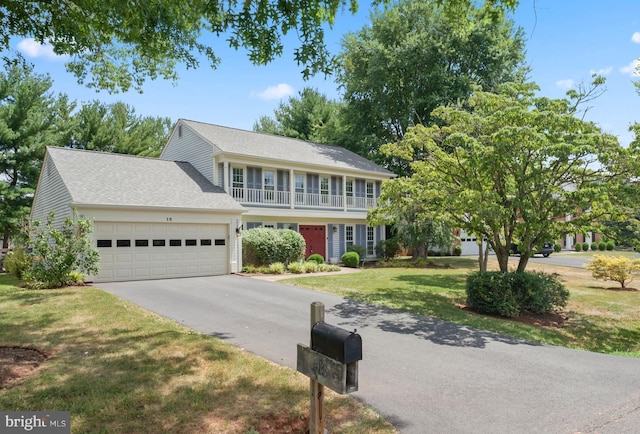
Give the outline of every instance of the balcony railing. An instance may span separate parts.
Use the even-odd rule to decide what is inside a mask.
[[[231,190],[233,198],[243,204],[250,205],[267,205],[279,207],[291,207],[291,199],[293,195],[293,208],[315,208],[338,209],[345,209],[344,202],[345,197],[341,195],[321,194],[303,193],[271,190],[242,188],[233,187]],[[353,210],[365,210],[373,208],[377,206],[377,200],[372,198],[347,196],[346,199],[346,209]]]

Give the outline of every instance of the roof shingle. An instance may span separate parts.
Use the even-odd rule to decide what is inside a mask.
[[[195,210],[211,210],[240,212],[245,209],[229,196],[223,189],[212,184],[189,163],[168,161],[127,155],[52,147],[48,147],[47,152],[65,184],[72,198],[74,204],[146,207],[179,208]]]

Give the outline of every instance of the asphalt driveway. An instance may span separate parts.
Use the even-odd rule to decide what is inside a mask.
[[[522,341],[426,317],[379,308],[334,296],[249,277],[228,275],[213,277],[98,284],[104,290],[201,332],[223,339],[248,351],[295,370],[297,343],[309,343],[309,305],[317,300],[326,304],[326,322],[350,329],[357,329],[363,340],[363,359],[360,363],[358,392],[353,395],[386,416],[404,433],[640,433],[640,360],[566,349]]]

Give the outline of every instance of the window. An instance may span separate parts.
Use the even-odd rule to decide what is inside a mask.
[[[138,247],[148,247],[149,245],[149,240],[143,239],[145,240],[135,240],[135,246]]]
[[[182,240],[178,239],[172,239],[171,241],[170,239],[169,245],[174,247],[183,245],[182,244]]]
[[[97,240],[97,247],[100,248],[108,248],[112,247],[112,240],[106,240],[102,239],[104,240]]]
[[[117,247],[131,247],[131,240],[117,240],[117,244],[116,242]]]
[[[296,193],[304,193],[305,185],[304,179],[304,175],[302,174],[295,174],[295,181],[294,179],[295,185],[295,189]]]
[[[218,246],[222,246],[226,245],[225,239],[215,239],[215,245]]]
[[[244,172],[243,168],[233,167],[232,170],[232,186],[235,188],[243,188],[244,186]]]
[[[152,241],[152,245],[155,247],[162,247],[166,245],[166,241],[163,239],[155,239]]]
[[[374,228],[368,225],[367,230],[367,256],[371,256],[374,255],[374,247],[375,241],[374,232]]]
[[[327,177],[321,176],[320,179],[320,185],[321,203],[324,204],[328,204],[329,188],[329,178]]]
[[[366,182],[366,197],[369,199],[373,199],[374,197],[374,183],[372,182]]]
[[[346,246],[347,248],[354,245],[354,227],[349,225],[348,224],[345,228],[345,236]]]
[[[265,201],[273,202],[275,198],[275,192],[274,194],[275,186],[275,172],[266,170],[263,173],[263,184],[265,192]]]
[[[212,244],[212,240],[210,239],[201,239],[200,241],[200,245],[203,246],[211,246]]]
[[[347,199],[347,205],[349,206],[353,206],[354,202],[353,198],[354,194],[353,183],[353,179],[347,179],[346,181],[345,188],[345,192]]]
[[[197,244],[197,240],[195,239],[188,239],[186,240],[185,241],[185,246],[196,246]]]

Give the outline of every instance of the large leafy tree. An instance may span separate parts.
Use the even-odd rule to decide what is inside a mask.
[[[158,77],[176,79],[178,64],[188,68],[198,68],[202,59],[214,68],[220,62],[216,47],[223,39],[230,47],[247,49],[249,60],[255,64],[266,64],[283,53],[283,37],[294,32],[300,44],[294,51],[294,58],[302,67],[305,76],[321,71],[330,72],[332,65],[332,57],[324,42],[325,27],[332,25],[338,12],[347,8],[352,12],[357,11],[357,2],[353,0],[250,0],[239,2],[235,0],[155,0],[133,1],[111,0],[78,0],[41,2],[17,0],[5,0],[0,9],[0,49],[8,49],[11,36],[31,37],[40,42],[50,42],[56,53],[69,55],[68,69],[88,85],[113,91],[126,90],[133,86],[139,90],[146,79]]]
[[[305,88],[295,97],[290,97],[287,102],[281,102],[274,112],[274,117],[262,116],[253,126],[254,131],[286,136],[319,143],[332,144],[339,144],[341,131],[340,118],[341,103],[331,100],[316,89]]]
[[[412,161],[413,176],[407,181],[390,181],[383,186],[382,204],[387,200],[387,213],[392,213],[398,200],[410,200],[454,223],[458,227],[487,241],[495,252],[501,271],[506,272],[511,242],[519,244],[520,258],[517,270],[523,271],[537,242],[556,239],[561,233],[595,231],[599,224],[619,212],[612,204],[617,185],[637,167],[639,155],[636,147],[622,148],[613,136],[603,134],[598,127],[575,116],[577,106],[567,99],[554,100],[533,96],[538,87],[532,84],[510,84],[501,85],[499,94],[475,90],[465,107],[458,105],[441,106],[433,114],[439,122],[430,127],[418,126],[412,128],[401,142],[385,146],[385,152]],[[397,197],[397,190],[389,186],[396,182],[412,182],[411,197]],[[568,214],[577,215],[569,222],[564,218]]]
[[[354,34],[347,35],[343,40],[338,82],[343,86],[346,105],[344,123],[349,126],[348,134],[352,142],[347,146],[358,153],[377,160],[379,145],[401,140],[410,127],[421,124],[428,125],[435,121],[430,112],[440,105],[465,99],[474,85],[480,85],[487,90],[494,90],[503,82],[517,80],[523,78],[524,43],[521,30],[517,29],[501,10],[488,7],[479,8],[465,4],[467,8],[468,25],[461,29],[458,20],[446,15],[435,0],[422,1],[406,1],[372,15],[371,24]],[[399,173],[407,174],[407,166],[395,166],[396,160],[380,161]]]
[[[48,76],[34,73],[33,68],[23,62],[17,61],[8,65],[5,72],[0,72],[0,227],[3,235],[3,248],[7,248],[10,235],[28,214],[37,181],[45,147],[49,145],[59,145],[65,132],[64,119],[68,119],[73,106],[63,94],[55,98],[51,91],[52,81]]]
[[[169,118],[136,116],[134,108],[120,102],[109,105],[96,101],[82,105],[71,121],[72,128],[64,146],[82,149],[155,157],[159,156],[168,137],[172,123]]]

